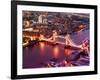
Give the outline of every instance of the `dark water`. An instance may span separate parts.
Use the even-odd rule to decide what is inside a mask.
[[[76,56],[79,51],[78,50],[66,49],[65,50],[64,46],[60,45],[52,45],[46,42],[41,42],[37,43],[34,45],[23,48],[23,68],[40,68],[45,66],[42,64],[47,63],[52,59],[57,59],[57,62],[61,62],[67,58],[67,57],[72,55],[71,59],[73,57],[72,53],[75,53],[74,57],[75,56]],[[82,41],[87,38],[89,39],[89,32],[87,29],[86,31],[82,31],[78,33],[76,33],[72,35],[71,36],[72,40],[77,44],[81,44]],[[89,56],[82,56],[76,61],[71,61],[71,63],[79,66],[84,65],[89,65]]]

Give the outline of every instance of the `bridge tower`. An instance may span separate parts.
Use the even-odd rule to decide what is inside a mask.
[[[55,43],[56,42],[56,38],[58,34],[57,33],[55,29],[53,32],[52,39]]]
[[[66,45],[70,45],[70,40],[69,39],[70,35],[68,33],[65,37],[65,43]]]

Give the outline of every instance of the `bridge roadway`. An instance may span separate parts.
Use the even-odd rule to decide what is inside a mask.
[[[52,39],[52,37],[48,38],[44,38],[43,36],[41,37],[39,37],[39,41],[45,41],[50,42],[56,44],[58,44],[66,46],[70,46],[76,48],[81,49],[81,45],[77,45],[73,42],[71,38],[67,36],[68,37],[61,36],[57,36],[53,37],[56,39]],[[65,39],[65,42],[63,42],[57,41],[56,37],[57,39],[57,37]],[[22,37],[27,37],[31,39],[32,42],[34,39],[33,40],[31,36],[24,36]],[[27,45],[28,43],[29,42],[25,43],[22,45]]]
[[[54,43],[57,44],[55,43],[60,44],[66,46],[70,46],[76,48],[81,49],[81,45],[77,45],[72,41],[73,40],[69,38],[71,37],[58,36],[55,36],[55,38],[60,37],[58,38],[63,38],[67,41],[63,42],[62,42],[55,40],[51,40],[51,38],[46,39],[48,38],[42,38],[41,40]],[[67,42],[69,43],[66,43]]]

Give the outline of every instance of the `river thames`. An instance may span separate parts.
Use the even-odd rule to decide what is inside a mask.
[[[89,64],[89,55],[79,54],[81,53],[80,50],[71,49],[67,48],[63,48],[65,47],[61,45],[53,45],[49,43],[45,42],[37,42],[37,43],[30,46],[24,47],[23,50],[23,67],[24,69],[31,68],[35,68],[50,67],[60,67],[71,66],[69,67],[74,66],[83,66],[81,65],[85,66],[83,65],[88,66]],[[71,36],[72,41],[76,43],[78,45],[80,45],[84,39],[89,39],[89,30],[83,30],[85,31],[81,31],[73,34]]]

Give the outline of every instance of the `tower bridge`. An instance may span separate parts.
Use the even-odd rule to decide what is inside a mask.
[[[45,41],[50,42],[56,44],[60,44],[66,46],[68,46],[79,49],[84,49],[88,51],[89,51],[88,47],[87,47],[85,42],[81,43],[83,44],[78,45],[75,43],[74,42],[71,38],[69,34],[68,34],[65,36],[58,35],[56,31],[53,31],[53,33],[51,37],[49,38],[47,38],[43,35],[41,33],[38,39],[40,40],[38,41]],[[30,41],[35,40],[35,38],[31,36],[25,36],[23,37],[28,37],[32,40]],[[58,40],[58,38],[61,38],[65,40],[63,42]]]

